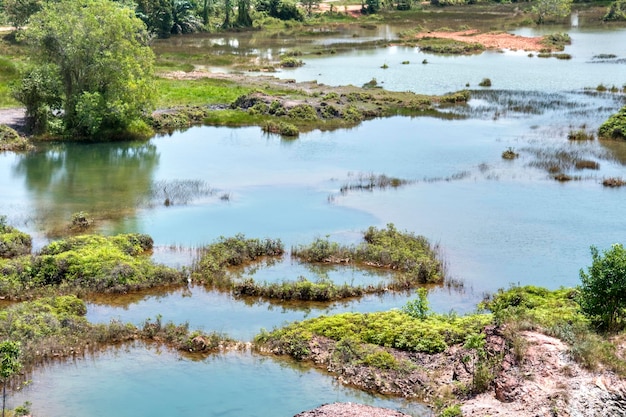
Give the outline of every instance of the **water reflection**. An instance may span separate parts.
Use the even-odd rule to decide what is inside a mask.
[[[56,145],[38,152],[23,155],[17,162],[13,169],[14,178],[23,179],[30,195],[32,216],[45,225],[48,236],[65,234],[72,214],[84,210],[99,220],[126,217],[133,214],[139,201],[146,198],[151,189],[152,177],[159,163],[159,154],[154,143],[145,143],[99,144],[70,144]]]

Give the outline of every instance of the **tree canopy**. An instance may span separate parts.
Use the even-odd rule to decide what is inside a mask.
[[[109,0],[63,0],[45,4],[40,12],[33,16],[23,36],[31,47],[32,58],[35,64],[25,76],[16,91],[16,98],[25,104],[31,126],[43,133],[55,126],[54,122],[57,117],[61,120],[59,132],[81,138],[90,138],[105,134],[118,134],[127,130],[131,124],[139,120],[144,112],[151,109],[154,97],[153,70],[154,55],[147,45],[148,37],[143,21],[135,17],[134,11]]]

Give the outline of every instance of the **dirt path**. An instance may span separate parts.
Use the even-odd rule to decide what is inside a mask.
[[[26,119],[25,116],[25,108],[10,108],[8,109],[0,109],[0,124],[6,125],[19,132],[23,134],[25,130]]]
[[[469,30],[458,32],[432,32],[417,34],[416,38],[432,37],[439,38],[452,39],[458,41],[472,43],[479,43],[490,49],[503,49],[533,51],[539,51],[546,47],[541,43],[542,37],[525,37],[502,32],[496,33],[481,33],[476,30]]]

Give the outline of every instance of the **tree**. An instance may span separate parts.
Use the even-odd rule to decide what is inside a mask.
[[[603,18],[604,21],[626,21],[626,0],[616,0],[610,4],[606,14]]]
[[[8,340],[0,343],[0,377],[2,380],[3,387],[2,400],[2,417],[5,417],[6,393],[6,387],[11,378],[20,371],[22,365],[19,359],[21,351],[19,342],[9,341]]]
[[[136,14],[146,25],[150,33],[154,33],[158,38],[165,38],[169,37],[174,23],[172,0],[138,0],[136,8]]]
[[[615,331],[623,327],[623,320],[626,315],[626,251],[621,244],[614,244],[610,249],[600,254],[597,248],[592,246],[591,251],[593,261],[587,272],[580,271],[581,282],[579,300],[583,312],[600,330]]]
[[[537,23],[541,24],[545,22],[547,18],[560,18],[565,17],[569,15],[571,11],[571,7],[573,0],[538,0],[536,4],[533,8],[533,12],[537,15]]]
[[[250,14],[250,0],[237,0],[238,9],[238,13],[236,23],[238,27],[251,27],[253,23]]]
[[[312,15],[312,9],[315,8],[319,7],[320,0],[300,0],[301,5],[304,7],[307,12],[307,15],[310,16]]]
[[[154,97],[153,65],[154,56],[147,44],[148,36],[142,21],[134,16],[134,12],[109,0],[63,0],[46,3],[41,11],[34,15],[29,26],[24,32],[24,38],[31,47],[31,55],[35,65],[16,90],[15,97],[26,105],[28,115],[33,125],[41,125],[43,132],[50,128],[51,122],[42,123],[42,119],[53,119],[57,116],[61,121],[61,133],[81,138],[91,138],[104,134],[110,135],[124,133],[134,123],[141,119],[145,111],[151,109]]]
[[[20,29],[26,25],[29,21],[30,17],[41,9],[41,0],[4,0],[2,4],[2,8],[9,21],[16,29]]]

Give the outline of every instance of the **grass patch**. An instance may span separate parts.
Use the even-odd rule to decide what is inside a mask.
[[[116,321],[106,324],[90,324],[85,317],[87,311],[85,302],[74,296],[57,296],[19,303],[8,307],[0,311],[0,339],[21,342],[21,360],[28,370],[49,360],[73,356],[80,356],[111,344],[129,341],[140,340],[158,342],[185,352],[210,352],[217,351],[221,345],[231,341],[224,336],[216,333],[207,334],[190,331],[187,324],[179,325],[162,322],[160,316],[145,321],[141,327]]]
[[[544,52],[556,51],[560,51],[564,50],[565,46],[571,44],[571,37],[566,33],[555,33],[544,36],[540,42],[549,50]]]
[[[490,314],[478,314],[466,316],[444,315],[431,315],[424,321],[397,310],[387,312],[363,313],[344,313],[332,316],[325,316],[291,324],[283,328],[259,334],[255,339],[255,343],[265,345],[284,354],[293,355],[292,347],[311,339],[313,335],[323,336],[336,341],[351,339],[357,342],[414,352],[435,353],[443,352],[448,346],[463,343],[468,335],[480,332],[492,319]],[[299,343],[294,343],[294,335],[299,336]]]
[[[157,78],[157,89],[158,93],[157,108],[171,108],[179,106],[205,106],[213,104],[229,104],[242,94],[246,94],[253,90],[253,87],[243,85],[227,80],[204,78],[193,80],[178,80],[161,78]]]
[[[481,53],[485,50],[484,45],[474,42],[464,42],[451,39],[447,39],[432,37],[424,37],[422,38],[404,42],[407,43],[414,44],[419,47],[422,52],[441,54],[462,55]]]
[[[407,282],[417,283],[432,283],[444,281],[443,263],[437,257],[437,247],[432,247],[425,237],[406,232],[399,232],[393,224],[388,224],[386,229],[379,229],[371,227],[363,233],[364,242],[355,246],[345,246],[319,238],[309,245],[294,247],[291,251],[293,256],[307,262],[340,263],[353,263],[360,265],[396,270],[407,277]]]
[[[145,254],[152,250],[153,241],[149,236],[138,234],[124,234],[108,237],[93,235],[76,236],[53,242],[42,248],[38,254],[31,256],[27,255],[0,261],[0,296],[12,299],[23,299],[36,295],[53,293],[58,294],[119,293],[162,285],[182,282],[183,278],[180,272],[164,266],[155,264]]]
[[[263,239],[248,239],[243,234],[239,234],[230,238],[222,237],[215,242],[201,249],[200,257],[193,267],[193,275],[198,281],[210,286],[220,289],[230,289],[232,285],[232,281],[227,275],[227,268],[234,266],[238,266],[253,262],[263,257],[278,257],[284,255],[284,248],[281,240]]]

